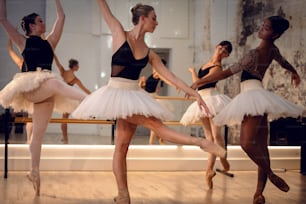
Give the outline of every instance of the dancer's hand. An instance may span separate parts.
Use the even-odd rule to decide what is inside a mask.
[[[294,87],[296,87],[300,84],[301,80],[299,75],[297,74],[299,73],[293,72],[291,76],[291,83],[292,83]]]
[[[195,81],[190,87],[195,90],[197,89],[197,83]]]
[[[189,87],[192,88],[194,90],[198,89],[197,88],[196,82],[195,82]],[[191,95],[187,93],[185,93],[185,98],[189,99]]]
[[[189,67],[188,70],[190,73],[194,73],[195,71],[195,67]]]
[[[211,114],[206,104],[203,100],[201,96],[198,94],[196,98],[198,105],[200,109],[201,110],[205,112],[207,116],[210,116]]]

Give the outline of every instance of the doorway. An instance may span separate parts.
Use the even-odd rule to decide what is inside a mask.
[[[170,52],[171,50],[167,48],[151,48],[151,50],[152,50],[160,56],[160,58],[166,61],[166,67],[168,68],[171,66],[170,61]],[[149,142],[150,130],[142,126],[138,126],[135,133],[135,136],[141,136],[149,138],[147,139],[148,143],[145,144],[148,144]],[[168,94],[168,86],[165,82],[161,81],[160,80],[158,87],[159,85],[159,90],[158,95],[165,96],[169,95]],[[149,63],[142,71],[140,75],[141,76],[145,76],[147,79],[153,72],[152,67]]]

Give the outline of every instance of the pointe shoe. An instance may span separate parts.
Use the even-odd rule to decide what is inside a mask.
[[[215,171],[212,171],[206,174],[206,182],[208,186],[209,189],[212,189],[213,187],[213,180],[212,182],[213,177],[217,174],[216,173]]]
[[[253,204],[265,204],[265,197],[264,196],[260,194],[261,195],[258,195],[254,196],[253,200]]]
[[[64,144],[68,144],[68,140],[62,139],[61,138],[61,142]]]
[[[39,172],[35,171],[32,170],[32,171],[27,174],[27,176],[28,180],[32,182],[33,186],[36,196],[40,196],[40,177]]]
[[[282,191],[287,192],[291,189],[290,188],[286,182],[281,178],[275,174],[273,172],[272,174],[268,176],[269,180],[278,188]]]
[[[220,161],[223,167],[223,171],[226,172],[230,170],[230,165],[226,158],[220,158]]]
[[[114,202],[117,204],[130,204],[130,197],[128,191],[124,190],[123,191],[119,191],[118,196],[117,195],[114,199]]]
[[[226,150],[222,147],[217,144],[216,144],[205,139],[202,139],[200,148],[207,152],[211,153],[221,158],[226,158],[227,154]]]
[[[116,196],[114,199],[114,202],[117,204],[130,204],[130,197],[129,196],[125,197],[120,196]]]

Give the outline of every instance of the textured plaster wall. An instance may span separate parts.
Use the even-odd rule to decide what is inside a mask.
[[[291,84],[291,75],[287,70],[283,69],[275,62],[272,63],[263,80],[265,88],[295,103],[306,106],[306,57],[305,53],[306,15],[304,8],[305,0],[288,1],[284,0],[273,0],[269,1],[261,0],[234,0],[220,1],[216,0],[206,1],[199,0],[195,2],[195,30],[197,34],[195,35],[194,64],[198,67],[207,61],[212,54],[215,44],[222,40],[230,40],[234,47],[232,55],[223,63],[225,68],[239,59],[248,50],[256,47],[260,42],[257,36],[258,27],[262,24],[264,18],[273,15],[281,15],[287,18],[290,22],[290,28],[275,42],[282,54],[296,69],[301,76],[302,82],[298,88],[294,88]],[[232,97],[238,94],[240,90],[239,83],[240,75],[237,74],[227,79],[220,81],[218,84],[220,90]],[[239,144],[239,126],[230,127],[229,134],[229,143],[234,144]],[[219,16],[226,15],[225,19]]]

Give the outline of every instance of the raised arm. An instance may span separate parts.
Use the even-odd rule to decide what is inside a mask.
[[[7,46],[8,52],[10,56],[14,62],[18,67],[21,71],[22,68],[23,60],[23,58],[18,55],[13,49],[12,45],[12,41],[10,38],[8,41],[8,48]]]
[[[21,53],[25,46],[25,39],[23,35],[19,33],[15,27],[11,25],[7,18],[6,1],[4,0],[0,0],[0,23],[3,28],[7,34],[9,39],[11,39],[15,44]]]
[[[191,74],[192,78],[193,83],[194,82],[198,80],[198,77],[196,72],[195,67],[189,67],[188,70]]]
[[[276,49],[276,51],[274,55],[274,60],[275,60],[279,63],[281,67],[291,72],[292,74],[291,78],[291,82],[295,87],[299,85],[301,81],[300,77],[294,67],[281,55],[278,49]]]
[[[60,0],[55,0],[56,8],[56,16],[57,14],[56,20],[53,26],[52,30],[48,35],[46,38],[51,45],[52,45],[53,49],[55,49],[61,37],[63,30],[65,20],[65,16],[63,8],[61,4]]]
[[[59,71],[61,76],[63,77],[65,70],[61,63],[59,61],[57,57],[58,56],[54,54],[54,60]]]
[[[106,1],[107,0],[97,0],[97,2],[98,4],[104,19],[110,30],[112,34],[113,40],[113,50],[117,50],[117,49],[122,43],[119,39],[119,41],[117,40],[118,38],[123,40],[125,39],[125,35],[124,30],[121,24],[118,20],[112,13]]]

